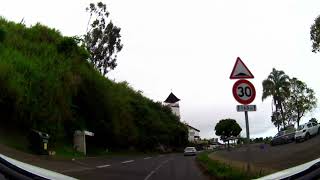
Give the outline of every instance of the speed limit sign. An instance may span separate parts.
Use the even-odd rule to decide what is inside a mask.
[[[242,79],[237,81],[236,81],[234,85],[233,86],[233,95],[234,97],[239,103],[244,104],[250,104],[255,98],[256,94],[255,89],[252,83],[247,80]]]

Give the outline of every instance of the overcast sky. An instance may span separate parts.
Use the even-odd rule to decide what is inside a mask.
[[[118,67],[106,76],[117,81],[127,81],[134,89],[143,91],[144,95],[156,101],[164,101],[171,91],[180,99],[181,116],[183,120],[201,131],[199,135],[203,138],[214,137],[214,126],[220,119],[229,118],[235,118],[243,130],[241,135],[245,135],[245,127],[244,114],[236,111],[237,102],[233,98],[231,89],[235,81],[228,79],[238,55],[254,75],[256,79],[250,80],[256,87],[257,95],[253,104],[257,105],[258,111],[249,113],[250,131],[252,137],[267,136],[272,136],[277,132],[270,120],[271,112],[271,99],[261,101],[262,87],[262,82],[274,68],[282,70],[291,77],[296,77],[315,90],[317,98],[320,99],[320,80],[319,76],[320,54],[311,53],[310,27],[314,20],[320,13],[320,1],[316,0],[303,1],[299,0],[269,0],[261,1],[253,0],[249,1],[243,0],[157,0],[109,0],[102,2],[106,3],[114,24],[122,28],[121,33],[124,47],[118,56]],[[9,20],[19,22],[24,18],[26,24],[31,25],[40,22],[50,27],[58,29],[64,35],[71,36],[84,34],[88,20],[88,14],[84,10],[92,0],[66,0],[62,1],[32,0],[24,1],[8,0],[1,1],[0,15]],[[304,117],[303,122],[313,117],[320,119],[320,112],[318,108]]]

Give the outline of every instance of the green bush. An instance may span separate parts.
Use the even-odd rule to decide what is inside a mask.
[[[29,28],[24,25],[6,21],[0,17],[0,100],[1,126],[11,126],[24,131],[31,128],[49,133],[51,137],[50,142],[54,144],[62,141],[71,143],[74,130],[88,130],[94,132],[95,136],[88,143],[92,146],[103,149],[122,149],[133,148],[141,150],[148,150],[157,148],[160,144],[168,147],[183,146],[187,144],[187,129],[168,108],[143,96],[132,88],[126,82],[116,83],[104,77],[87,62],[88,53],[84,48],[77,45],[77,40],[71,37],[63,37],[57,30],[51,29],[41,24],[37,24]],[[1,31],[5,32],[2,39]]]

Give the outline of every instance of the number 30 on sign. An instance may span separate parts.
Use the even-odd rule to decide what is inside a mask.
[[[255,98],[256,94],[255,89],[252,83],[247,80],[242,79],[235,82],[235,83],[233,87],[233,95],[234,97],[239,103],[244,104],[250,104]]]

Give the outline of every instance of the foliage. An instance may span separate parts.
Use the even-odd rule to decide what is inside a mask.
[[[220,162],[215,160],[210,159],[207,152],[202,152],[204,153],[199,154],[196,159],[202,166],[205,170],[211,177],[213,179],[228,179],[232,180],[232,179],[236,180],[243,179],[251,179],[259,177],[256,175],[251,175],[253,174],[248,175],[245,171],[231,167],[231,166]],[[261,176],[262,176],[262,174],[258,175]]]
[[[312,44],[312,52],[314,52],[315,53],[320,51],[320,16],[318,16],[315,20],[313,25],[311,26],[310,31],[310,37]]]
[[[263,81],[263,91],[262,100],[263,100],[270,96],[273,98],[273,102],[276,110],[272,112],[271,120],[276,127],[280,130],[280,125],[284,130],[288,126],[296,122],[299,127],[300,120],[305,114],[315,108],[317,100],[314,92],[312,89],[307,87],[306,83],[301,81],[296,78],[291,78],[282,71],[279,71],[273,68],[273,69],[268,78]]]
[[[221,139],[226,140],[228,141],[228,148],[229,146],[229,141],[228,138],[233,137],[235,137],[239,135],[242,130],[242,129],[236,121],[237,120],[231,119],[222,119],[216,124],[215,129],[215,133],[217,136],[221,136]]]
[[[316,118],[312,118],[308,121],[311,122],[319,123],[318,122]]]
[[[289,98],[285,101],[289,102],[287,104],[287,109],[289,109],[289,115],[288,120],[293,119],[292,121],[298,122],[297,123],[298,127],[299,125],[300,120],[304,115],[305,113],[311,111],[314,107],[315,109],[317,100],[314,92],[311,88],[308,88],[306,84],[296,78],[292,78],[291,80],[290,78],[290,94]]]
[[[263,143],[264,141],[265,140],[261,137],[259,138],[254,138],[253,141],[255,143]]]
[[[167,147],[181,147],[187,144],[188,129],[171,111],[168,107],[144,97],[138,92],[132,89],[127,82],[116,83],[104,77],[91,66],[87,61],[88,54],[86,49],[77,45],[77,40],[72,37],[64,37],[57,31],[40,24],[28,28],[23,25],[10,22],[0,18],[0,31],[5,32],[3,40],[0,44],[0,112],[1,116],[0,123],[1,127],[10,127],[23,132],[31,128],[46,132],[51,135],[50,144],[55,144],[62,141],[71,144],[74,130],[88,130],[94,132],[95,136],[88,141],[88,145],[111,149],[119,149],[134,148],[138,150],[150,150],[155,149],[160,145]]]
[[[117,59],[117,53],[121,51],[123,46],[121,42],[120,28],[114,25],[109,19],[109,13],[106,8],[106,5],[100,2],[96,5],[91,2],[90,6],[86,9],[90,14],[88,25],[90,23],[90,30],[87,26],[87,32],[84,38],[84,44],[86,48],[90,54],[89,62],[103,75],[114,69],[117,65],[116,61]]]
[[[271,122],[277,127],[278,131],[279,132],[281,124],[282,124],[282,122],[279,117],[279,112],[272,112],[271,121]]]
[[[262,85],[263,87],[262,100],[264,100],[269,97],[272,97],[275,108],[275,112],[279,112],[281,116],[282,125],[285,126],[285,121],[286,121],[285,117],[283,104],[285,100],[290,94],[290,89],[289,91],[290,85],[289,78],[284,72],[280,70],[280,71],[273,68],[272,72],[271,72],[267,78],[268,79],[263,80]],[[274,118],[278,118],[280,116],[273,116]],[[278,122],[277,119],[276,122]]]

